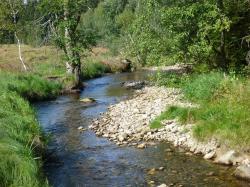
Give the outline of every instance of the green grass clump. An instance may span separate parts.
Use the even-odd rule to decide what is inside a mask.
[[[238,81],[226,82],[229,80],[225,80],[224,85],[220,89],[215,92],[212,100],[208,103],[203,105],[198,109],[196,111],[197,120],[197,124],[194,129],[194,135],[198,138],[202,140],[208,139],[213,136],[217,137],[222,142],[230,146],[238,147],[244,149],[250,147],[250,85],[250,81],[244,82]]]
[[[59,93],[62,87],[60,83],[53,82],[48,80],[46,80],[36,75],[30,74],[15,74],[0,72],[0,78],[1,80],[0,87],[10,91],[13,91],[19,94],[23,97],[31,101],[47,99],[52,99],[56,97]]]
[[[34,149],[39,150],[39,148],[42,148],[41,131],[38,123],[35,117],[35,113],[27,101],[23,99],[20,95],[14,92],[7,90],[1,90],[0,95],[1,108],[0,109],[0,177],[0,186],[26,187],[46,186],[40,169],[41,165],[41,160],[35,160],[36,155]]]
[[[83,66],[82,71],[83,77],[84,79],[88,79],[95,78],[101,76],[105,73],[106,73],[110,72],[110,68],[109,67],[105,65],[100,63],[101,62],[94,61],[90,59],[89,58]]]
[[[51,82],[43,79],[35,75],[29,74],[15,74],[0,72],[0,88],[1,86],[0,95],[0,101],[1,105],[0,110],[0,180],[0,186],[7,187],[7,186],[20,187],[29,187],[48,186],[41,171],[42,163],[41,157],[44,146],[44,136],[43,136],[37,120],[36,119],[36,115],[29,103],[28,100],[34,100],[49,99],[56,96],[61,88],[60,84]]]
[[[224,78],[223,74],[218,72],[212,72],[212,73],[196,75],[193,75],[191,79],[185,83],[182,87],[184,93],[186,97],[187,98],[192,101],[198,102],[202,102],[211,100],[215,91],[219,88]]]
[[[163,127],[161,123],[161,121],[166,120],[173,119],[177,118],[182,124],[187,123],[192,123],[194,120],[194,109],[190,108],[184,108],[176,106],[171,106],[165,111],[160,114],[160,116],[159,116],[151,122],[150,127],[152,129],[156,129],[161,128]]]
[[[163,126],[161,122],[166,119],[168,118],[166,110],[165,112],[163,112],[156,118],[150,123],[150,128],[153,129],[158,129],[163,127]]]
[[[190,76],[186,74],[187,75],[182,75],[174,73],[164,73],[158,72],[157,74],[152,77],[152,81],[153,81],[159,86],[164,86],[169,87],[180,88],[189,80]]]

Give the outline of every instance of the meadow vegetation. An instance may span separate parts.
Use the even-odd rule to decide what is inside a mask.
[[[211,72],[211,73],[188,75],[181,78],[179,77],[166,75],[165,80],[165,85],[170,86],[179,87],[182,91],[184,95],[184,98],[200,106],[196,108],[183,108],[176,106],[170,107],[151,123],[151,128],[162,128],[161,121],[165,119],[177,119],[182,124],[194,124],[193,131],[195,137],[202,141],[205,141],[213,137],[217,138],[221,143],[229,147],[233,147],[242,150],[246,150],[250,145],[250,120],[249,116],[250,112],[250,83],[248,78],[230,76],[220,72]],[[175,78],[177,83],[176,86],[172,83]],[[169,76],[169,79],[171,84],[167,81]],[[159,84],[164,85],[162,81]]]
[[[1,78],[0,87],[1,87],[0,94],[0,101],[1,105],[0,112],[0,168],[0,186],[19,186],[24,187],[47,186],[45,178],[42,171],[42,159],[41,157],[43,152],[45,140],[37,120],[35,112],[27,100],[34,100],[49,99],[56,96],[60,90],[60,84],[47,81],[35,75],[13,75],[13,74],[0,71],[0,80]]]

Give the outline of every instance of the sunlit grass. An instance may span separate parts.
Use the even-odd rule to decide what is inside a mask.
[[[51,82],[43,79],[38,76],[30,74],[13,74],[0,71],[0,88],[1,86],[0,95],[0,101],[1,105],[0,110],[0,180],[0,186],[26,187],[47,186],[41,170],[41,162],[42,164],[41,156],[44,145],[43,146],[44,141],[42,133],[37,120],[36,119],[36,115],[34,111],[27,100],[36,100],[49,99],[57,95],[61,88],[60,84]]]
[[[0,186],[12,186],[16,187],[21,186],[46,186],[40,167],[41,167],[41,160],[35,160],[36,154],[35,149],[38,150],[42,148],[41,131],[38,123],[35,117],[35,113],[27,101],[20,97],[20,95],[15,92],[8,90],[0,90],[0,101],[1,105],[0,112],[0,176]],[[39,155],[42,153],[38,153]]]
[[[151,128],[161,128],[161,121],[165,119],[177,119],[182,124],[190,123],[195,124],[193,128],[194,136],[202,141],[212,137],[216,137],[223,144],[240,149],[246,149],[250,147],[250,81],[247,79],[236,79],[218,72],[216,73],[211,73],[196,75],[190,77],[181,82],[181,88],[183,91],[185,98],[195,103],[199,104],[199,108],[183,108],[175,106],[170,107],[151,123]],[[176,86],[179,87],[180,83]]]

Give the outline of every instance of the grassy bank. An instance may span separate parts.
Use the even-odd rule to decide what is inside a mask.
[[[175,106],[170,107],[151,123],[151,128],[161,128],[161,122],[164,119],[178,119],[181,124],[194,124],[193,131],[195,137],[202,141],[206,141],[212,137],[216,137],[220,142],[228,147],[232,147],[241,150],[248,150],[250,146],[250,81],[246,78],[241,78],[224,74],[219,72],[211,72],[213,73],[186,75],[179,77],[172,75],[167,75],[157,79],[158,84],[167,86],[180,88],[183,92],[184,98],[200,106],[197,108],[182,108]]]
[[[42,161],[41,156],[44,144],[44,141],[42,133],[36,118],[35,113],[27,100],[36,100],[49,99],[54,97],[60,92],[60,84],[47,81],[35,75],[23,74],[13,74],[0,71],[0,85],[1,89],[0,94],[0,104],[1,102],[0,114],[0,186],[26,187],[43,186],[47,186],[47,185],[41,171],[41,167]]]

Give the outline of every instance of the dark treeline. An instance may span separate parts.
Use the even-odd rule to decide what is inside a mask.
[[[85,48],[89,46],[84,44],[97,44],[109,47],[115,53],[121,53],[132,58],[144,65],[162,65],[177,63],[193,63],[205,65],[215,68],[220,68],[227,71],[231,69],[239,69],[250,63],[246,60],[249,49],[250,23],[250,6],[249,1],[243,0],[234,1],[226,0],[185,0],[180,1],[166,0],[114,0],[92,1],[91,5],[87,5],[89,1],[78,0],[73,2],[79,6],[69,7],[76,10],[81,13],[81,19],[77,25],[78,35],[74,36],[76,40],[81,40],[80,44]],[[46,21],[53,16],[55,23],[59,28],[64,24],[57,24],[55,20],[60,18],[63,14],[63,10],[57,5],[65,1],[35,1],[25,4],[21,1],[15,0],[19,5],[18,21],[16,26],[13,26],[13,15],[4,1],[0,3],[1,8],[0,19],[1,26],[0,31],[0,43],[14,43],[15,39],[13,35],[13,30],[18,29],[19,35],[23,43],[34,45],[44,45],[54,41],[49,26]],[[70,21],[75,22],[77,18],[73,16]],[[57,44],[61,47],[63,44],[62,40]],[[75,47],[79,46],[74,44]]]

